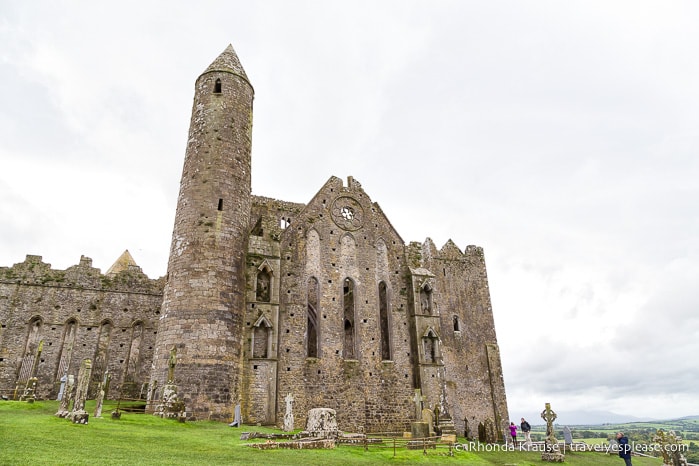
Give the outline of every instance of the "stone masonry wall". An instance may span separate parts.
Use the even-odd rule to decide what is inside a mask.
[[[0,267],[0,390],[4,396],[12,395],[18,382],[25,382],[38,351],[39,342],[43,340],[43,348],[36,366],[39,398],[54,398],[58,393],[61,375],[70,374],[77,376],[81,361],[86,358],[93,359],[94,369],[88,395],[93,396],[105,370],[109,370],[112,380],[108,397],[115,398],[122,392],[124,396],[138,396],[148,379],[147,371],[151,361],[164,279],[151,280],[136,267],[111,276],[102,275],[99,269],[93,268],[91,259],[83,256],[79,264],[64,270],[54,270],[38,256],[29,255],[24,262],[10,267]]]
[[[283,396],[291,392],[295,399],[294,417],[302,426],[309,408],[328,407],[337,410],[339,429],[400,430],[408,427],[413,410],[410,400],[413,394],[413,367],[409,339],[403,241],[390,224],[377,204],[371,202],[359,183],[350,178],[346,187],[339,178],[332,177],[281,235],[281,261],[277,424],[283,419]],[[309,282],[312,278],[318,281],[318,355],[309,358],[307,322]],[[382,359],[378,291],[380,281],[387,285],[391,358]],[[346,358],[344,294],[345,278],[353,282],[353,355]]]

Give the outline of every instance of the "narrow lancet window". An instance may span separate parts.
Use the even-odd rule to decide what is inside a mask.
[[[381,352],[382,360],[390,360],[391,356],[389,338],[389,330],[388,305],[387,288],[385,282],[379,282],[379,311]]]
[[[319,352],[318,345],[319,339],[318,335],[319,331],[318,324],[318,312],[319,290],[318,282],[315,277],[311,277],[308,282],[307,295],[307,326],[306,341],[307,357],[315,358],[319,357]]]
[[[222,92],[221,80],[220,79],[216,79],[214,89],[214,93],[218,93],[217,94]]]
[[[219,199],[218,202],[218,211],[222,211],[223,209],[223,199]]]
[[[357,359],[355,343],[355,314],[354,291],[354,284],[352,280],[348,278],[344,280],[343,290],[344,328],[343,359]]]

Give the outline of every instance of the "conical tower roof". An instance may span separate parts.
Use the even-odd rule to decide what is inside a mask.
[[[211,64],[202,74],[204,74],[215,71],[232,73],[237,75],[249,82],[248,78],[242,66],[238,57],[231,44],[229,44],[226,48]]]
[[[122,254],[117,260],[107,271],[105,275],[113,275],[128,269],[132,266],[139,267],[127,249]]]

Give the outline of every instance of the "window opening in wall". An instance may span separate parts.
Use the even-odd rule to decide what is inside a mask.
[[[263,236],[262,219],[263,218],[259,218],[250,233],[252,236],[256,236],[261,237]]]
[[[382,360],[390,360],[391,356],[389,338],[389,330],[388,305],[387,288],[385,282],[381,281],[379,284],[379,311],[381,352]]]
[[[35,316],[29,323],[29,329],[24,351],[22,362],[19,373],[18,383],[26,382],[32,375],[31,374],[34,363],[39,351],[39,347],[41,346],[40,334],[42,322],[41,318]]]
[[[104,373],[107,369],[108,365],[108,351],[112,329],[112,325],[109,321],[105,321],[100,325],[97,347],[95,351],[91,381],[96,384],[103,381]]]
[[[56,375],[56,380],[60,380],[61,377],[68,374],[69,369],[72,357],[76,334],[77,326],[77,322],[73,319],[69,319],[65,325],[63,339],[60,352],[58,368]]]
[[[221,79],[216,79],[214,89],[214,93],[221,93],[222,91]]]
[[[319,357],[319,351],[318,344],[320,340],[319,337],[318,312],[319,292],[319,285],[317,279],[313,277],[311,277],[308,282],[307,289],[307,318],[306,351],[307,357],[315,358]]]
[[[219,198],[218,202],[218,206],[217,210],[220,211],[224,210],[223,209],[223,199]]]
[[[143,322],[135,322],[132,327],[131,340],[127,361],[127,365],[125,373],[125,381],[132,382],[136,382],[140,379],[141,357],[141,347],[143,332]]]
[[[459,317],[455,315],[454,317],[453,315],[453,330],[456,332],[460,331],[460,326]]]
[[[347,278],[344,281],[343,289],[344,327],[343,359],[357,359],[355,341],[355,314],[354,291],[354,283],[351,279]]]
[[[280,228],[285,229],[290,225],[291,221],[291,219],[283,217],[281,217],[280,222]]]

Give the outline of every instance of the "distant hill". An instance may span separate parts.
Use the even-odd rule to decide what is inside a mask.
[[[653,421],[656,419],[645,417],[645,418],[605,411],[586,411],[580,410],[578,411],[556,411],[557,415],[556,424],[565,425],[590,425],[613,424],[632,422],[644,422]],[[511,413],[511,421],[518,423],[519,419],[524,416],[531,425],[542,425],[546,423],[540,418],[540,412],[530,412],[517,415]]]

